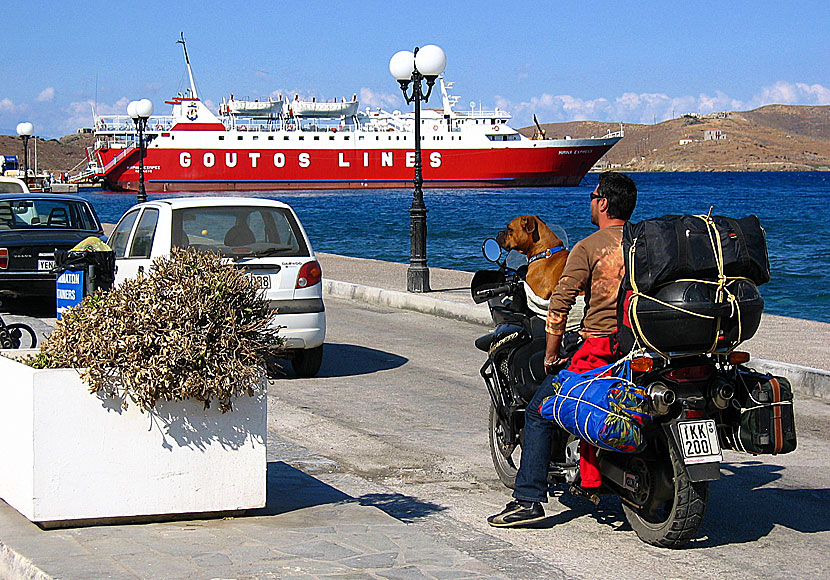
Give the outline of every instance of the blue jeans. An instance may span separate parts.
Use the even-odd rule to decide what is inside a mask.
[[[513,497],[518,500],[537,502],[547,502],[547,495],[548,485],[547,478],[551,455],[551,445],[553,429],[557,427],[552,421],[542,418],[539,412],[539,408],[545,398],[552,396],[554,392],[552,384],[553,378],[557,375],[549,375],[544,380],[527,407],[525,413],[525,423],[520,466],[518,472]]]

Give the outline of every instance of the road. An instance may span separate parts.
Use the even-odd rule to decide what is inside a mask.
[[[484,518],[501,509],[510,497],[491,469],[487,440],[488,396],[478,372],[484,356],[472,346],[483,327],[421,314],[327,298],[328,330],[323,369],[315,379],[278,378],[271,383],[269,394],[270,454],[289,453],[288,461],[324,481],[341,473],[363,483],[362,492],[395,499],[388,508],[391,513],[515,578],[716,579],[823,577],[830,573],[826,556],[830,543],[830,471],[826,452],[830,430],[830,406],[817,399],[796,400],[799,449],[790,455],[755,457],[726,451],[721,480],[712,484],[708,510],[699,537],[683,550],[660,549],[641,543],[626,523],[618,499],[604,496],[599,506],[560,492],[546,505],[548,517],[537,529],[490,529]]]
[[[558,491],[546,508],[549,517],[535,529],[490,529],[484,518],[502,508],[510,495],[493,474],[487,440],[488,397],[478,370],[485,357],[473,347],[473,340],[486,330],[480,326],[406,311],[327,297],[328,330],[324,363],[319,377],[299,380],[288,371],[269,386],[269,460],[286,462],[354,497],[361,498],[515,579],[559,578],[676,579],[812,578],[828,576],[830,568],[825,555],[830,547],[830,473],[827,450],[830,437],[830,404],[801,396],[795,403],[800,446],[795,453],[778,457],[755,457],[726,452],[720,481],[712,483],[709,507],[698,538],[681,551],[658,549],[640,542],[625,521],[618,499],[604,497],[598,507]],[[30,322],[41,336],[55,324],[49,311],[33,312],[31,306],[7,307],[4,320]]]

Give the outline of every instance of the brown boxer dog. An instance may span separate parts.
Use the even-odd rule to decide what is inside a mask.
[[[563,243],[538,216],[531,215],[517,217],[510,221],[505,229],[497,235],[496,240],[504,250],[516,250],[526,255],[530,261],[528,269],[526,280],[536,295],[545,300],[549,299],[560,278],[569,252],[565,249]]]

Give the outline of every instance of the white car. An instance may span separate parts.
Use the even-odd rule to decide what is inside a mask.
[[[285,327],[280,330],[296,375],[306,377],[315,376],[321,366],[326,323],[322,294],[322,273],[308,238],[295,213],[287,204],[267,199],[232,197],[191,197],[148,201],[132,207],[122,217],[107,241],[116,256],[116,284],[136,276],[139,271],[148,269],[153,259],[170,254],[172,247],[192,247],[220,252],[245,269],[259,284],[273,308],[277,309],[275,324]]]

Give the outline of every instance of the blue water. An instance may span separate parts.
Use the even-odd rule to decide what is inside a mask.
[[[830,322],[830,244],[826,239],[830,216],[830,173],[820,172],[789,173],[659,173],[631,174],[640,190],[633,221],[669,214],[704,214],[714,205],[714,214],[738,218],[753,213],[758,215],[766,231],[773,279],[761,289],[769,313]],[[516,215],[537,214],[548,223],[563,226],[572,244],[595,230],[590,224],[589,195],[596,185],[598,176],[590,173],[578,188],[530,188],[479,190],[426,190],[424,195],[428,213],[428,266],[472,271],[489,266],[479,251],[484,238],[494,235]],[[284,200],[296,210],[316,251],[400,262],[409,262],[409,209],[412,198],[412,190],[258,192],[250,195]],[[113,194],[90,190],[80,194],[93,202],[102,221],[113,223],[135,202],[134,194]],[[170,196],[150,194],[150,199]]]

